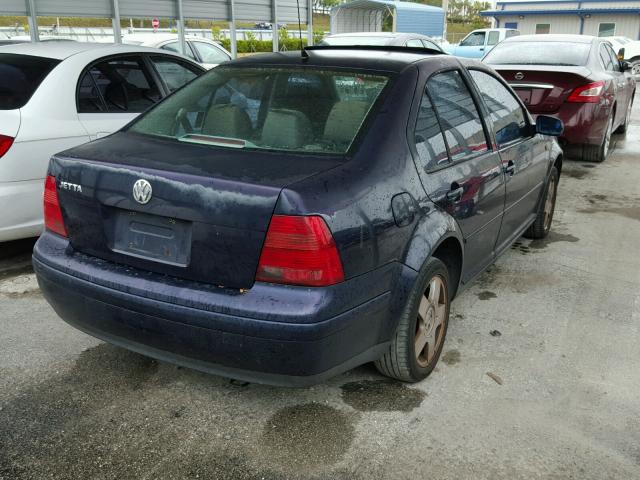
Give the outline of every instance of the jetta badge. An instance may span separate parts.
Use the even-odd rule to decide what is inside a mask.
[[[524,78],[524,74],[521,72],[519,72],[515,74],[514,77],[517,80],[522,80]]]
[[[148,181],[143,179],[139,179],[134,183],[133,188],[133,197],[138,203],[143,204],[147,204],[150,200],[152,196],[152,189],[151,185]]]

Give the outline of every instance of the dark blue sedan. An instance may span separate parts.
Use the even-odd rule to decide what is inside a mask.
[[[563,155],[553,137],[563,130],[560,121],[540,115],[534,124],[522,103],[499,75],[485,65],[423,50],[388,47],[318,47],[299,52],[248,57],[216,68],[173,94],[116,134],[55,155],[50,162],[44,204],[47,229],[35,246],[33,261],[41,289],[59,316],[75,327],[101,339],[159,359],[234,378],[283,385],[309,385],[372,360],[383,374],[411,383],[425,378],[437,363],[446,336],[451,299],[522,235],[543,238],[550,230]]]

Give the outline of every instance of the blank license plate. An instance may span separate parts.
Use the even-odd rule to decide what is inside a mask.
[[[129,255],[179,266],[185,266],[189,264],[191,241],[191,222],[170,218],[129,211],[119,211],[115,220],[115,232],[113,246],[113,251]]]

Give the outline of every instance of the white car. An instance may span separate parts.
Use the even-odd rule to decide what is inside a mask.
[[[192,35],[185,35],[185,55],[206,68],[209,69],[232,59],[232,55],[218,43],[204,37]],[[158,48],[175,52],[179,52],[179,42],[177,34],[149,33],[136,33],[123,36],[122,40],[124,44],[137,45]]]
[[[158,101],[205,71],[202,67],[177,54],[150,48],[107,44],[96,44],[73,42],[47,42],[18,44],[0,47],[0,213],[0,242],[39,235],[43,227],[42,212],[43,185],[49,159],[55,153],[115,132]]]
[[[613,47],[616,54],[619,54],[621,49],[624,49],[623,59],[631,64],[632,69],[631,73],[636,76],[640,75],[640,41],[630,39],[626,37],[616,36],[611,37],[603,37],[610,42]]]

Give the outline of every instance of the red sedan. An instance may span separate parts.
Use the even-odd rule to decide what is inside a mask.
[[[539,114],[551,115],[563,120],[565,130],[559,140],[568,156],[601,162],[608,156],[612,132],[624,133],[628,127],[636,85],[627,62],[620,62],[607,40],[596,37],[580,35],[523,35],[509,38],[499,44],[484,57],[483,62],[489,64],[503,76],[527,106],[534,117]]]

